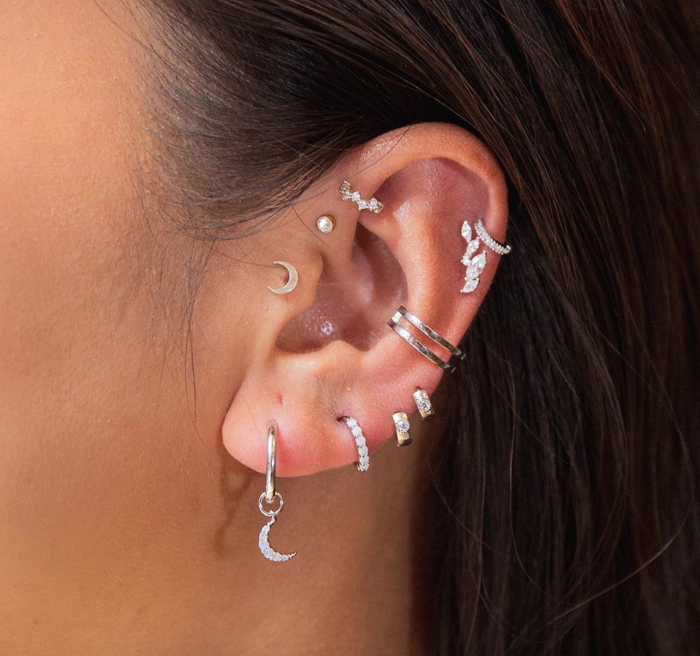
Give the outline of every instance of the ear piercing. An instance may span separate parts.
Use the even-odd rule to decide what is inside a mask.
[[[430,420],[434,418],[435,414],[431,401],[427,392],[419,388],[413,394],[414,401],[422,419],[425,420]]]
[[[435,331],[410,312],[404,306],[400,306],[398,310],[395,314],[387,323],[396,333],[420,353],[432,362],[443,369],[453,373],[455,366],[451,361],[452,357],[447,361],[443,360],[410,334],[407,330],[397,323],[403,318],[406,319],[423,333],[438,344],[448,351],[456,358],[463,360],[465,355],[462,351],[443,338]]]
[[[356,203],[359,210],[367,209],[375,213],[379,213],[383,207],[383,203],[377,199],[373,197],[368,201],[362,198],[360,192],[351,190],[349,181],[346,180],[341,183],[339,190],[342,200],[350,200]]]
[[[395,425],[397,444],[399,446],[406,446],[411,444],[412,440],[410,436],[410,426],[406,412],[395,412],[392,416]]]
[[[286,269],[288,276],[287,282],[281,288],[275,288],[268,286],[269,290],[276,294],[282,295],[287,294],[294,290],[298,283],[299,277],[296,268],[288,262],[280,261],[274,261],[274,264],[282,267]]]
[[[279,562],[287,561],[296,555],[296,551],[285,555],[276,551],[270,546],[268,539],[270,530],[277,517],[285,505],[281,494],[275,490],[276,476],[276,438],[278,429],[276,422],[272,421],[268,425],[267,448],[267,460],[266,483],[265,491],[259,497],[258,505],[261,513],[271,518],[262,528],[259,535],[259,548],[262,554],[269,560]],[[272,504],[276,496],[279,500],[279,505],[277,509],[264,510],[263,501]]]
[[[358,458],[357,469],[360,471],[367,471],[369,467],[369,455],[365,437],[364,436],[360,427],[355,419],[351,417],[344,417],[343,420],[346,425],[350,430],[354,438],[358,453],[359,459]]]
[[[319,231],[326,234],[332,232],[335,227],[335,220],[333,216],[329,215],[323,215],[317,219],[316,224]]]
[[[465,279],[465,283],[461,291],[463,293],[470,293],[476,289],[480,281],[479,277],[485,268],[486,262],[486,252],[484,251],[474,257],[474,255],[479,248],[481,240],[485,246],[500,255],[508,254],[512,250],[510,245],[502,244],[491,237],[486,230],[484,225],[482,219],[478,219],[475,225],[477,237],[472,240],[472,228],[468,221],[464,221],[461,231],[462,236],[467,242],[467,247],[461,261],[466,266]]]

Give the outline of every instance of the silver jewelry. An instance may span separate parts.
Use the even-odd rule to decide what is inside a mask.
[[[339,190],[342,200],[350,200],[356,203],[359,210],[367,209],[375,213],[379,213],[383,207],[383,203],[377,199],[373,197],[368,201],[362,198],[360,192],[351,190],[349,181],[346,180],[341,183]]]
[[[406,446],[411,444],[412,440],[410,436],[410,426],[406,412],[395,412],[392,416],[395,425],[397,444],[399,446]]]
[[[351,417],[344,417],[343,420],[346,425],[350,430],[353,436],[358,453],[358,458],[357,469],[360,471],[367,471],[369,467],[369,457],[368,448],[366,444],[366,440],[359,425],[355,419]]]
[[[275,288],[268,286],[269,290],[276,294],[282,295],[287,294],[294,290],[298,283],[299,277],[296,268],[288,262],[280,261],[274,261],[274,264],[282,267],[286,269],[288,276],[287,282],[281,288]]]
[[[284,502],[281,494],[275,490],[276,476],[276,438],[278,429],[276,422],[272,421],[268,424],[267,449],[267,460],[266,483],[265,491],[259,497],[258,505],[261,513],[271,518],[262,528],[259,535],[259,548],[262,554],[271,561],[280,562],[286,561],[295,556],[296,552],[285,554],[275,551],[270,545],[268,540],[270,529],[276,521],[277,515],[283,510]],[[266,510],[263,506],[263,500],[272,505],[276,497],[280,501],[277,509]]]
[[[435,412],[428,394],[425,390],[419,388],[413,393],[413,397],[420,415],[423,420],[429,420],[434,418]]]
[[[510,245],[501,244],[491,237],[486,230],[484,225],[482,219],[478,219],[475,225],[477,236],[472,240],[472,228],[468,221],[464,221],[461,231],[462,236],[467,242],[467,247],[461,261],[466,267],[464,287],[461,290],[462,293],[469,293],[474,291],[478,286],[480,281],[479,277],[485,268],[486,262],[486,252],[483,251],[477,255],[475,255],[480,246],[481,242],[490,249],[500,255],[504,255],[510,253],[511,249]]]
[[[445,370],[453,372],[455,368],[455,364],[450,361],[452,357],[448,361],[443,360],[410,334],[408,331],[397,323],[404,318],[435,342],[451,353],[451,356],[463,360],[466,356],[462,351],[443,338],[435,331],[410,312],[404,306],[400,306],[398,310],[395,314],[387,323],[394,331],[414,348],[433,363]]]
[[[326,234],[332,232],[335,227],[335,220],[333,216],[329,215],[323,215],[317,219],[316,224],[319,231]]]

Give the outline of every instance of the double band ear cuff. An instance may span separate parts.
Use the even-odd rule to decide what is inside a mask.
[[[383,203],[377,199],[373,197],[369,200],[365,200],[358,191],[352,191],[350,185],[349,181],[346,180],[341,183],[339,190],[342,200],[350,200],[357,204],[359,210],[363,210],[367,209],[375,213],[379,213],[383,208]]]
[[[476,237],[472,240],[472,227],[468,221],[464,221],[461,230],[462,237],[467,241],[467,247],[461,261],[466,267],[464,287],[460,289],[462,293],[470,293],[476,289],[480,281],[479,277],[485,268],[486,262],[486,254],[485,250],[475,256],[482,242],[488,248],[500,255],[504,255],[510,253],[512,249],[510,245],[502,244],[491,237],[486,230],[481,218],[475,224]]]
[[[277,516],[282,510],[284,506],[282,495],[275,490],[276,480],[276,438],[278,430],[276,422],[272,421],[268,424],[267,447],[267,460],[266,483],[265,491],[260,495],[258,503],[260,512],[271,519],[263,526],[259,535],[259,548],[262,554],[269,560],[277,562],[287,561],[296,555],[296,552],[285,554],[277,552],[270,546],[268,538],[271,527],[276,521]],[[279,508],[266,510],[263,506],[264,501],[268,504],[272,504],[276,497],[279,501]]]
[[[410,435],[410,426],[407,414],[404,412],[395,412],[392,416],[395,425],[397,446],[406,446],[412,444],[412,439]]]
[[[414,401],[422,419],[425,420],[430,420],[434,418],[435,412],[428,394],[426,391],[419,388],[413,394]]]
[[[357,469],[360,471],[367,471],[369,467],[369,456],[368,449],[365,438],[360,427],[355,419],[351,417],[344,417],[342,419],[351,432],[353,436],[358,453]]]
[[[438,366],[447,371],[453,372],[456,365],[451,361],[453,357],[462,360],[465,358],[465,354],[459,349],[443,338],[435,331],[417,317],[407,310],[404,306],[400,306],[396,313],[387,323],[399,336],[425,357]],[[445,349],[450,352],[452,357],[448,361],[443,360],[410,334],[407,330],[397,323],[403,318],[407,320],[424,334]]]

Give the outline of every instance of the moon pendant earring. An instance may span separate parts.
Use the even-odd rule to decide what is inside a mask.
[[[268,286],[268,289],[274,293],[280,295],[288,294],[296,288],[299,278],[296,268],[288,262],[280,261],[274,261],[274,264],[282,267],[286,269],[288,276],[288,281],[281,288],[275,288]]]
[[[295,556],[296,552],[285,554],[277,552],[270,546],[268,538],[271,527],[276,522],[277,516],[282,510],[285,505],[281,494],[275,490],[276,476],[276,446],[277,426],[276,422],[272,421],[268,424],[266,488],[259,498],[258,505],[261,513],[271,518],[262,528],[259,535],[259,547],[262,554],[271,561],[280,562],[286,561]],[[263,506],[264,501],[271,505],[276,497],[280,500],[277,510],[266,510]]]

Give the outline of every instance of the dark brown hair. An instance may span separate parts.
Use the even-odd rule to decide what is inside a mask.
[[[158,56],[152,74],[163,177],[179,192],[173,216],[181,228],[204,240],[236,237],[261,228],[261,218],[287,207],[346,151],[389,130],[427,121],[448,121],[472,131],[491,148],[508,178],[511,214],[508,237],[518,247],[504,260],[484,306],[463,344],[470,365],[457,374],[451,392],[451,417],[431,465],[441,502],[432,511],[441,542],[439,598],[435,600],[441,654],[685,655],[693,650],[700,622],[694,472],[698,465],[698,351],[700,279],[698,260],[700,57],[700,22],[692,0],[307,0],[161,0],[152,6]]]

